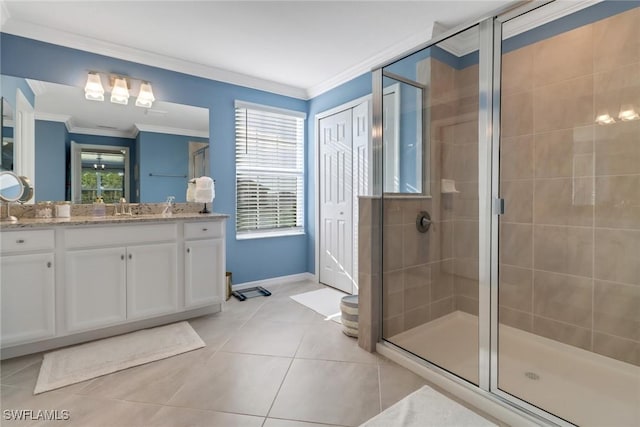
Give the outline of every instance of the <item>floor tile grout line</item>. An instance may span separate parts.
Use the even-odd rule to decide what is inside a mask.
[[[276,393],[274,396],[270,406],[265,416],[265,421],[266,423],[266,418],[268,418],[273,408],[286,379],[288,375],[292,365],[295,359],[294,358],[290,358],[289,366],[288,366],[284,376],[283,377]]]
[[[2,382],[6,380],[7,380],[19,373],[20,373],[36,364],[40,363],[41,364],[43,360],[44,359],[40,359],[33,362],[9,374],[3,379],[0,378],[0,384],[4,385],[6,384]]]

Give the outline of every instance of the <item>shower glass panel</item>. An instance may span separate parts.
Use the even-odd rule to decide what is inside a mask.
[[[478,26],[463,32],[382,68],[385,95],[393,87],[398,88],[398,98],[383,97],[383,181],[383,294],[383,336],[385,340],[473,383],[478,385],[478,288],[478,249],[479,245],[478,216],[478,123],[479,109]],[[416,224],[418,216],[423,211],[430,213],[431,225],[426,233],[419,232]]]
[[[603,2],[558,19],[549,20],[545,6],[502,24],[501,124],[499,193],[505,201],[505,213],[499,219],[498,364],[498,388],[506,397],[516,397],[580,426],[640,426],[640,24],[640,9],[637,2]]]

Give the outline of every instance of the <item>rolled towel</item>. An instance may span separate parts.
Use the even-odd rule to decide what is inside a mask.
[[[213,191],[210,189],[196,189],[195,192],[195,201],[199,203],[208,203],[212,201],[213,199]]]
[[[196,180],[196,189],[211,189],[213,185],[213,180],[209,177],[204,176],[202,177],[194,179]]]

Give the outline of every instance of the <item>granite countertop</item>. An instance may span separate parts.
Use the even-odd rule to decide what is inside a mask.
[[[169,216],[164,216],[160,214],[123,215],[117,216],[113,215],[101,217],[85,216],[73,216],[70,218],[21,218],[16,223],[4,222],[0,223],[0,230],[12,230],[30,228],[43,228],[55,226],[75,226],[116,224],[139,223],[161,222],[181,220],[194,222],[198,221],[216,219],[225,219],[230,216],[226,214],[216,213],[203,214],[197,213],[175,213]]]

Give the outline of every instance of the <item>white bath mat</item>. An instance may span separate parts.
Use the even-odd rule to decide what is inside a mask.
[[[361,425],[360,427],[448,427],[474,427],[497,426],[495,424],[456,402],[427,386],[424,386]]]
[[[341,312],[340,305],[342,297],[349,295],[332,288],[327,287],[322,289],[291,296],[293,300],[323,315],[327,319],[333,320],[338,323],[341,323]]]
[[[146,363],[166,358],[200,348],[206,345],[189,324],[185,321],[155,328],[142,330],[122,335],[95,341],[51,352],[45,354],[35,388],[34,395]]]

